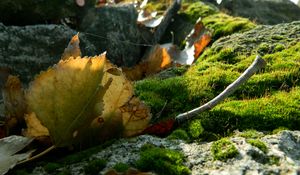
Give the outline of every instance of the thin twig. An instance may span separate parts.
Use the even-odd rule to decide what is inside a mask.
[[[54,146],[56,145],[52,145],[52,146],[48,148],[42,152],[32,157],[31,157],[28,159],[18,162],[18,164],[22,164],[26,163],[30,161],[32,161],[38,158],[39,158],[44,155],[48,153],[57,147]]]
[[[257,56],[253,63],[246,69],[242,75],[232,83],[221,93],[213,99],[205,104],[199,107],[192,110],[178,115],[176,118],[177,123],[180,124],[190,119],[191,119],[198,114],[204,111],[209,110],[216,106],[216,105],[222,101],[230,95],[235,92],[238,87],[239,87],[244,83],[254,74],[265,66],[266,64],[265,60],[264,60],[259,56]]]

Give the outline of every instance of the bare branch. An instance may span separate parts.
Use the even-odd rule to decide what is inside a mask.
[[[232,83],[221,93],[213,99],[205,104],[199,107],[187,112],[180,114],[177,117],[176,115],[176,120],[178,123],[179,124],[184,122],[187,120],[191,119],[196,115],[204,111],[209,110],[216,106],[216,105],[222,101],[230,95],[235,92],[238,87],[239,87],[244,83],[254,74],[265,66],[266,64],[265,60],[264,60],[259,56],[257,56],[253,63],[246,69],[242,75]]]

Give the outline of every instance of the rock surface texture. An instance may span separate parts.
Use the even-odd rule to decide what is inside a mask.
[[[220,8],[226,9],[231,15],[236,16],[240,16],[248,18],[253,20],[261,24],[272,24],[270,25],[281,23],[291,22],[296,20],[300,20],[300,9],[297,5],[292,2],[288,0],[242,0],[244,1],[236,0],[223,0],[221,4],[220,3]]]
[[[0,23],[0,67],[4,67],[12,69],[12,73],[15,75],[19,75],[22,81],[26,83],[32,80],[33,76],[37,74],[42,70],[46,70],[50,66],[58,62],[63,52],[69,41],[77,32],[65,26],[59,25],[37,25],[21,27],[13,26],[5,26]],[[87,52],[93,55],[95,54],[95,49],[93,45],[87,41],[84,35],[80,33],[81,46],[84,56]]]
[[[87,14],[83,19],[80,28],[81,31],[86,34],[91,42],[95,45],[97,50],[97,54],[107,51],[107,58],[111,60],[115,64],[119,65],[132,66],[136,64],[139,60],[141,56],[141,46],[138,44],[141,44],[141,37],[136,23],[137,19],[137,13],[135,8],[131,5],[119,5],[115,6],[105,6],[89,10]]]
[[[180,140],[173,140],[163,139],[151,136],[143,135],[135,138],[119,140],[110,146],[90,156],[90,159],[98,158],[107,160],[106,168],[104,168],[100,173],[101,175],[118,163],[124,163],[129,165],[133,165],[135,161],[139,159],[139,154],[141,147],[145,144],[152,144],[158,147],[164,147],[170,149],[179,151],[183,153],[186,161],[185,164],[191,170],[191,174],[196,175],[208,174],[215,175],[226,175],[261,174],[274,174],[278,175],[283,174],[297,174],[300,170],[299,165],[300,167],[300,131],[282,131],[276,134],[263,136],[260,140],[266,144],[267,148],[265,152],[259,149],[259,148],[248,143],[247,139],[237,135],[229,138],[238,150],[238,155],[235,157],[224,161],[214,160],[214,159],[210,150],[213,142],[205,143],[199,143],[195,142],[191,143],[186,143]],[[70,165],[67,168],[71,170],[71,174],[84,174],[83,170],[87,162],[82,162]],[[41,167],[36,167],[31,174],[47,174],[45,170]]]

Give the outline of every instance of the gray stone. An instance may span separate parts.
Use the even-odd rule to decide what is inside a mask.
[[[59,25],[40,25],[20,27],[14,26],[5,26],[0,23],[0,67],[7,67],[12,69],[12,74],[19,75],[23,83],[27,83],[33,79],[34,75],[38,74],[42,70],[46,70],[50,66],[58,62],[65,48],[70,40],[77,32],[65,26]],[[95,55],[95,47],[87,41],[86,37],[82,34],[80,35],[81,43],[81,47],[84,55]]]
[[[80,7],[76,4],[74,0],[63,0],[65,1],[57,0],[25,0],[27,1],[21,0],[0,0],[0,21],[6,25],[23,25],[42,24],[59,22],[63,18],[76,17],[82,13],[84,9],[88,6],[95,6],[95,0],[85,0],[85,7]]]
[[[300,9],[297,5],[292,2],[288,0],[223,0],[220,5],[220,8],[226,9],[231,15],[236,16],[240,16],[248,18],[262,24],[269,24],[273,25],[274,24],[291,22],[293,21],[300,20]]]
[[[247,143],[246,139],[239,136],[239,132],[232,137],[230,139],[239,151],[239,155],[234,158],[229,159],[225,161],[214,160],[210,150],[213,142],[200,142],[187,143],[181,140],[171,140],[145,135],[127,139],[121,139],[95,154],[89,156],[89,160],[98,159],[104,159],[108,161],[105,169],[100,174],[111,168],[116,164],[120,162],[134,166],[134,162],[139,159],[140,148],[145,144],[152,144],[158,147],[163,147],[183,152],[186,159],[185,165],[190,168],[193,175],[202,175],[206,174],[215,175],[228,175],[261,174],[295,174],[299,173],[300,161],[299,155],[300,139],[300,131],[283,131],[276,134],[263,136],[261,139],[266,145],[268,149],[267,153],[262,152],[260,149]],[[84,167],[87,163],[86,160],[78,163],[69,165],[67,168],[71,170],[72,174],[77,175],[84,174],[83,171]],[[36,167],[32,173],[33,174],[45,174],[45,171],[40,167]],[[272,161],[274,157],[278,161]]]
[[[113,5],[109,6],[105,6],[98,8],[94,9],[90,9],[83,19],[79,30],[86,34],[89,40],[96,46],[97,50],[97,54],[107,51],[107,56],[114,64],[126,66],[133,66],[140,61],[141,55],[141,47],[140,45],[142,40],[137,24],[137,12],[133,5]]]

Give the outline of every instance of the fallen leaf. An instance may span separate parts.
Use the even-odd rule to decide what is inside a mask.
[[[49,132],[47,128],[41,124],[40,120],[37,118],[34,112],[31,113],[26,115],[25,116],[25,123],[26,121],[27,128],[23,133],[24,136],[32,138],[36,138],[40,137],[49,136]]]
[[[200,55],[209,43],[210,43],[211,39],[211,35],[209,34],[204,34],[198,41],[194,43],[195,50],[194,51],[194,59],[195,57],[194,63]]]
[[[73,36],[68,45],[65,49],[63,54],[62,55],[61,60],[66,60],[70,58],[71,57],[75,58],[77,57],[81,57],[81,52],[79,44],[80,44],[79,35],[79,33],[77,33],[77,34]]]
[[[146,128],[143,132],[145,134],[149,134],[159,136],[164,136],[168,135],[172,131],[174,127],[175,121],[174,119],[167,119],[169,120],[164,120],[157,123],[151,125]]]
[[[20,134],[20,132],[24,123],[24,115],[26,112],[26,104],[24,95],[24,91],[23,91],[21,82],[17,76],[15,76],[9,75],[3,89],[2,88],[2,93],[4,106],[5,124],[7,135],[14,134]]]
[[[123,134],[123,136],[128,137],[136,135],[142,133],[143,130],[148,126],[151,119],[150,108],[148,107],[136,97],[133,97],[133,98],[120,108],[122,115],[124,129]]]
[[[79,58],[73,59],[73,57],[66,60],[62,60],[58,64],[37,76],[33,82],[32,81],[26,93],[26,97],[28,104],[29,112],[34,112],[41,123],[44,126],[49,130],[50,136],[55,146],[58,147],[68,146],[80,140],[73,135],[80,129],[81,132],[86,132],[84,127],[87,123],[91,123],[96,117],[101,115],[103,103],[102,102],[105,90],[101,83],[104,72],[105,55],[100,56]],[[95,110],[95,106],[97,103],[98,110]]]
[[[147,56],[147,58],[139,64],[132,68],[122,68],[123,71],[128,79],[133,80],[138,80],[144,78],[144,77],[152,75],[161,71],[162,70],[167,68],[171,66],[172,62],[172,60],[166,48],[161,47],[160,45],[155,45],[151,50]]]
[[[20,154],[15,154],[24,148],[28,145],[33,141],[33,139],[25,137],[19,136],[10,136],[2,139],[0,139],[0,175],[4,175],[10,169],[14,167],[17,163],[30,157],[32,151]]]
[[[200,55],[210,42],[211,40],[211,33],[204,26],[201,20],[201,18],[199,18],[194,27],[194,28],[186,38],[186,45],[185,47],[181,52],[178,47],[170,44],[166,44],[161,47],[163,47],[167,50],[169,54],[174,61],[174,63],[181,65],[190,65],[194,63]]]
[[[19,121],[23,121],[24,119],[23,117],[26,111],[26,104],[25,100],[24,93],[21,82],[17,76],[15,76],[9,75],[7,79],[6,83],[3,89],[2,88],[2,93],[5,111],[5,115],[7,118],[14,117]]]

